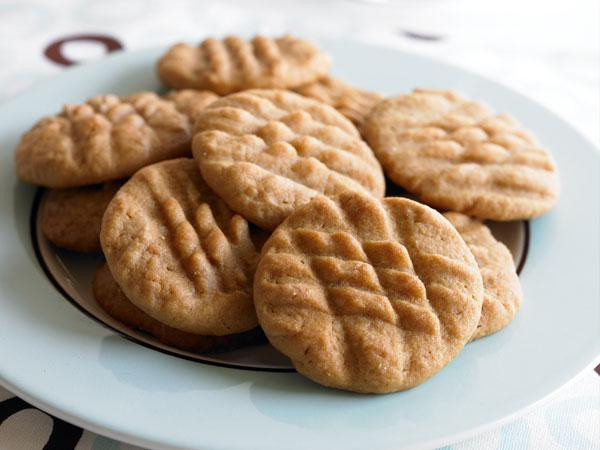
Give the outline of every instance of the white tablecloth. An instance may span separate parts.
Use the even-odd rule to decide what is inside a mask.
[[[559,1],[505,0],[501,2],[484,2],[473,0],[319,1],[252,1],[132,0],[125,2],[114,0],[18,1],[0,1],[0,102],[17,94],[38,81],[61,71],[68,62],[79,63],[103,57],[108,47],[131,49],[163,45],[180,40],[195,42],[207,35],[228,33],[251,34],[257,32],[272,34],[292,32],[310,36],[348,36],[353,39],[385,44],[436,57],[467,68],[516,88],[557,112],[598,145],[600,140],[600,4],[597,0]],[[590,369],[516,420],[445,449],[600,449],[600,376]],[[110,450],[136,448],[83,430],[48,416],[0,387],[0,449],[39,449],[44,448]],[[81,35],[92,36],[92,40],[80,40]]]

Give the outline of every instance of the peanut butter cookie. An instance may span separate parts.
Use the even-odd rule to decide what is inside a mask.
[[[292,90],[304,96],[315,99],[332,106],[355,124],[360,129],[365,119],[375,105],[383,100],[383,96],[377,93],[361,89],[339,80],[329,77],[325,77],[314,82],[303,85]]]
[[[472,340],[497,332],[511,322],[515,316],[522,302],[522,292],[512,255],[506,246],[495,239],[488,227],[478,220],[472,219],[460,213],[450,212],[443,214],[455,227],[470,249],[476,260],[482,275],[484,289],[484,293],[481,316],[480,320]]]
[[[335,195],[346,190],[367,192],[381,198],[386,190],[382,168],[351,122],[330,106],[288,91],[274,90],[253,90],[230,95],[210,104],[196,121],[196,133],[192,144],[194,156],[207,183],[233,209],[257,225],[266,229],[273,229],[293,211],[319,194]]]
[[[246,332],[223,336],[208,336],[189,333],[167,326],[149,316],[130,302],[114,279],[107,266],[104,262],[97,270],[93,283],[93,291],[96,301],[110,316],[129,327],[143,331],[153,336],[159,341],[165,344],[179,349],[203,353],[227,351],[247,345],[251,345],[264,341],[264,335],[259,327]]]
[[[537,144],[536,140],[508,115],[496,115],[487,107],[477,102],[468,100],[453,92],[420,89],[410,94],[384,100],[373,108],[362,131],[391,179],[406,190],[416,195],[424,202],[435,207],[460,212],[483,219],[506,220],[524,219],[538,216],[549,210],[556,202],[559,188],[557,171],[551,155]]]
[[[120,187],[120,183],[113,183],[78,188],[60,189],[49,189],[41,203],[38,217],[43,235],[51,242],[58,247],[81,252],[97,252],[101,250],[99,238],[102,219],[104,212],[110,201]]]
[[[254,297],[259,321],[270,342],[290,358],[299,372],[323,385],[364,393],[387,393],[416,386],[435,374],[457,355],[473,334],[479,321],[483,294],[482,279],[475,259],[458,233],[442,215],[425,205],[403,198],[377,198],[355,192],[345,192],[336,199],[320,196],[290,215],[274,232],[264,246],[255,276]]]
[[[211,103],[217,100],[220,97],[213,92],[205,90],[184,89],[182,90],[173,90],[164,95],[164,98],[175,103],[176,108],[190,119],[192,126],[200,112]]]
[[[113,95],[97,96],[80,105],[66,105],[60,114],[42,119],[24,135],[16,150],[16,166],[18,176],[24,181],[52,188],[76,187],[101,183],[130,176],[140,168],[161,160],[189,155],[192,125],[187,115],[178,110],[178,106],[186,111],[190,108],[162,98],[152,92],[143,92],[120,98]]]
[[[129,300],[153,318],[171,327],[194,334],[213,335],[235,334],[255,328],[257,322],[252,297],[252,280],[259,252],[251,240],[248,224],[242,217],[233,213],[221,199],[216,196],[204,182],[193,160],[186,158],[166,161],[143,168],[124,184],[109,205],[104,215],[101,232],[101,245],[111,272]]]
[[[256,35],[250,42],[238,37],[230,36],[222,40],[211,38],[206,39],[197,46],[181,43],[174,45],[162,56],[157,65],[158,76],[166,86],[178,89],[186,88],[207,89],[222,95],[253,88],[288,88],[311,82],[323,76],[328,72],[331,63],[328,56],[307,41],[287,35],[275,39]]]

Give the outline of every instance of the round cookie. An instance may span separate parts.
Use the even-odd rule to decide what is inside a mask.
[[[162,343],[180,349],[202,353],[226,351],[264,341],[262,330],[258,327],[246,332],[223,336],[210,336],[188,333],[167,326],[149,316],[130,302],[114,279],[107,265],[103,263],[97,270],[93,283],[93,291],[95,299],[105,312],[115,319],[129,327],[143,331],[153,336]]]
[[[188,117],[178,109],[176,103],[162,98],[151,92],[143,92],[123,97],[112,95],[97,96],[82,104],[65,106],[60,114],[42,119],[22,137],[15,152],[17,175],[24,181],[52,188],[76,187],[101,183],[130,176],[140,168],[158,161],[189,154],[192,126]]]
[[[314,82],[303,85],[292,90],[304,96],[315,99],[332,106],[355,124],[360,129],[365,119],[375,105],[380,102],[383,98],[380,94],[357,88],[340,80],[329,77],[325,77]]]
[[[81,252],[97,252],[101,251],[99,238],[102,219],[105,210],[111,200],[120,187],[121,183],[113,183],[85,187],[64,189],[49,189],[41,202],[38,219],[44,236],[51,242],[58,247]]]
[[[194,160],[186,158],[166,161],[143,168],[124,184],[109,205],[104,215],[101,232],[101,245],[111,272],[129,300],[153,318],[171,327],[194,334],[221,335],[239,333],[256,327],[257,323],[252,297],[252,280],[259,253],[250,236],[248,224],[241,216],[235,214],[204,184]]]
[[[459,234],[441,214],[422,204],[403,198],[377,198],[354,192],[346,192],[336,199],[320,196],[290,215],[275,231],[264,246],[255,276],[254,297],[259,322],[271,343],[290,358],[298,372],[323,385],[364,393],[388,393],[417,386],[440,370],[457,355],[473,334],[480,317],[483,293],[481,275],[473,256]]]
[[[468,246],[476,260],[482,275],[484,290],[484,294],[480,321],[474,334],[472,340],[497,332],[509,324],[515,316],[522,302],[522,291],[512,255],[506,246],[495,239],[488,227],[481,222],[459,213],[449,212],[444,215],[457,230]]]
[[[307,41],[287,35],[275,39],[256,35],[250,42],[232,35],[221,40],[210,38],[203,41],[197,46],[181,43],[174,45],[162,56],[157,65],[157,71],[160,79],[168,87],[179,89],[185,88],[208,89],[222,95],[253,88],[289,88],[313,81],[327,74],[331,64],[329,57]]]
[[[288,91],[274,90],[253,90],[230,95],[210,104],[196,121],[196,132],[192,144],[193,154],[207,183],[235,210],[252,222],[266,229],[273,229],[293,211],[319,194],[335,195],[347,190],[366,192],[382,198],[385,190],[385,183],[381,167],[370,149],[351,122],[330,106]]]
[[[420,89],[408,94],[385,100],[373,108],[362,130],[363,134],[382,164],[388,176],[396,183],[428,204],[438,208],[456,211],[483,219],[506,220],[525,219],[541,215],[554,205],[558,196],[558,174],[551,155],[539,146],[531,135],[524,131],[516,121],[507,115],[496,115],[487,107],[477,102],[468,100],[453,92]]]

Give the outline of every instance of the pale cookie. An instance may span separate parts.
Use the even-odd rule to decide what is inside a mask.
[[[152,318],[130,302],[114,279],[107,266],[104,262],[97,270],[93,283],[93,291],[95,299],[105,312],[113,318],[131,328],[138,329],[153,336],[159,341],[165,344],[179,349],[203,353],[233,350],[242,346],[255,344],[264,341],[264,335],[258,327],[246,332],[223,336],[211,336],[188,333],[170,327]]]
[[[332,106],[355,124],[360,129],[365,119],[375,105],[384,98],[378,93],[360,89],[342,81],[329,77],[325,77],[317,81],[303,85],[292,90],[302,95],[315,99]]]
[[[484,290],[484,294],[480,321],[474,334],[472,340],[494,333],[508,325],[514,318],[522,302],[522,291],[512,255],[506,246],[495,239],[488,227],[481,222],[459,213],[450,212],[443,214],[456,228],[474,255],[482,275]]]
[[[330,67],[330,58],[320,50],[307,41],[287,35],[276,39],[256,35],[251,41],[231,36],[221,40],[210,38],[206,39],[197,46],[181,43],[174,45],[158,60],[157,69],[159,77],[166,86],[178,89],[186,88],[207,89],[223,95],[251,88],[288,88],[311,82],[325,75]]]
[[[259,322],[271,343],[289,358],[300,373],[323,385],[364,393],[386,393],[417,386],[440,370],[457,355],[473,334],[480,317],[483,293],[482,279],[474,257],[458,233],[442,215],[425,205],[403,198],[377,198],[348,191],[335,199],[321,196],[290,215],[275,231],[264,246],[255,276],[254,297]]]
[[[252,296],[252,280],[259,251],[252,242],[247,223],[241,216],[235,214],[209,188],[202,179],[194,161],[190,159],[178,159],[158,163],[141,169],[122,187],[109,205],[104,216],[101,232],[102,247],[112,274],[131,302],[155,319],[167,325],[190,333],[212,335],[226,335],[250,330],[257,325]]]
[[[24,181],[55,188],[74,187],[101,183],[130,176],[140,168],[161,160],[189,155],[192,124],[187,116],[178,110],[174,102],[163,99],[151,92],[143,92],[120,98],[111,94],[92,98],[83,104],[65,106],[60,114],[42,119],[24,135],[16,150],[16,167],[18,176]]]
[[[496,115],[486,106],[449,91],[417,90],[413,93],[382,101],[372,110],[362,130],[365,137],[381,162],[387,174],[394,182],[420,198],[423,202],[436,207],[460,212],[483,219],[506,220],[524,219],[541,215],[555,204],[558,194],[558,174],[551,155],[544,149],[540,148],[533,137],[521,128],[515,120],[506,115]]]
[[[273,229],[293,211],[319,194],[335,195],[347,190],[367,192],[381,198],[386,190],[382,169],[370,149],[351,122],[330,106],[288,91],[274,90],[253,90],[227,96],[211,104],[198,118],[192,146],[194,156],[207,183],[235,210],[252,222],[266,229]]]
[[[186,115],[190,120],[192,125],[194,124],[197,117],[202,110],[211,103],[217,100],[220,97],[213,92],[205,90],[184,89],[182,90],[171,90],[162,97],[174,102],[178,110]]]
[[[100,185],[66,189],[50,189],[45,195],[41,203],[38,219],[42,233],[48,240],[58,247],[81,252],[97,252],[101,250],[99,238],[102,219],[105,209],[121,185],[117,182]]]

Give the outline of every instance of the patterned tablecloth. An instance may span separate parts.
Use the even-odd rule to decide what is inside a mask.
[[[593,141],[600,145],[600,4],[597,0],[555,1],[550,0],[486,2],[471,0],[309,1],[256,1],[131,0],[126,2],[115,0],[18,1],[0,0],[0,102],[17,94],[38,81],[59,72],[66,66],[100,58],[109,51],[164,45],[179,40],[197,41],[209,34],[240,33],[280,34],[289,31],[311,36],[350,36],[354,39],[394,46],[452,62],[515,87],[557,112]],[[600,449],[600,367],[582,374],[565,387],[512,422],[444,449]],[[0,387],[0,449],[132,449],[136,447],[99,436],[47,415]]]

